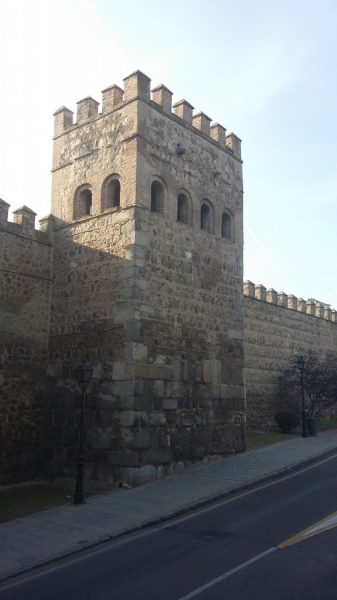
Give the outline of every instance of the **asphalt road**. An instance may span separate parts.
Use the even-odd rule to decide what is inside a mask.
[[[15,579],[0,587],[0,600],[192,600],[252,600],[337,600],[337,515],[317,527],[319,532],[310,531],[311,537],[302,536],[286,541],[337,511],[337,456],[315,466],[197,512],[120,541],[105,544]]]

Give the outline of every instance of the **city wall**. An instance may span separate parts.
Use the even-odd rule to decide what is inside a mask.
[[[8,204],[0,199],[0,415],[0,483],[25,479],[34,478],[44,472],[48,453],[47,448],[51,425],[44,397],[48,356],[52,248],[47,235],[34,229],[35,213],[25,206],[13,212],[14,222],[8,222]]]
[[[81,359],[89,359],[95,366],[85,408],[86,452],[86,476],[112,485],[124,480],[134,485],[167,475],[209,455],[237,452],[245,449],[245,420],[244,374],[246,382],[248,428],[268,426],[273,422],[275,392],[278,375],[295,353],[305,353],[308,349],[337,350],[336,312],[315,301],[306,301],[245,282],[242,296],[242,165],[239,139],[201,112],[197,114],[185,99],[172,104],[172,94],[163,84],[150,91],[150,78],[138,71],[124,79],[124,90],[114,85],[103,91],[101,114],[96,101],[89,97],[77,103],[76,123],[72,111],[62,106],[56,113],[53,159],[52,215],[40,221],[40,231],[35,231],[35,214],[25,206],[14,212],[14,223],[8,223],[8,204],[0,199],[0,341],[1,483],[42,477],[73,474],[78,444],[79,394],[72,370]]]
[[[282,292],[278,293],[273,289],[267,289],[261,285],[255,285],[247,280],[243,286],[244,302],[245,377],[246,381],[247,427],[252,429],[262,427],[275,426],[274,418],[275,408],[275,396],[277,389],[278,378],[282,370],[287,368],[291,359],[296,355],[304,354],[308,351],[313,350],[322,355],[329,351],[337,352],[337,333],[336,310],[332,309],[327,305],[314,300],[306,301],[293,295],[288,295]]]

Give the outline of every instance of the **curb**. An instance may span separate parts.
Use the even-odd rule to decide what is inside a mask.
[[[127,528],[115,534],[108,534],[95,542],[89,542],[62,554],[46,560],[38,561],[26,568],[18,569],[2,578],[0,577],[0,585],[8,583],[14,578],[21,575],[26,575],[41,567],[47,567],[52,564],[80,553],[81,552],[94,548],[111,541],[120,539],[128,535],[134,534],[151,527],[162,524],[170,520],[190,513],[197,509],[204,508],[214,503],[236,495],[241,492],[252,490],[257,486],[270,482],[290,473],[294,473],[321,460],[334,455],[337,451],[337,444],[335,447],[299,462],[291,464],[268,474],[260,477],[249,483],[239,484],[234,487],[230,490],[207,497],[199,499],[192,503],[159,517],[145,521],[139,525]]]

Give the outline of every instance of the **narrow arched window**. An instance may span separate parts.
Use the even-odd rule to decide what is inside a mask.
[[[203,203],[201,207],[200,223],[201,229],[203,229],[207,231],[211,231],[211,213],[210,208],[207,204]]]
[[[74,219],[79,218],[84,216],[88,216],[92,214],[92,193],[89,187],[80,187],[75,194],[74,205]]]
[[[116,208],[120,206],[120,196],[121,188],[119,179],[115,176],[109,176],[103,184],[102,193],[102,207],[103,211],[112,208]]]
[[[151,211],[156,212],[162,214],[164,213],[164,186],[158,181],[156,180],[151,183]]]
[[[223,213],[222,220],[222,238],[223,238],[227,240],[232,240],[232,220],[231,216],[227,213]]]
[[[188,200],[185,194],[181,193],[178,195],[177,208],[177,221],[180,222],[187,224],[189,223],[189,207]]]

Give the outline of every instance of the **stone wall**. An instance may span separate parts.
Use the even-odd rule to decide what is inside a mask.
[[[293,356],[306,353],[309,349],[323,354],[329,351],[337,351],[337,331],[336,312],[328,306],[313,300],[306,301],[295,296],[277,292],[272,289],[267,290],[263,285],[255,285],[250,282],[244,282],[244,329],[245,351],[245,371],[247,402],[247,426],[252,429],[262,427],[274,426],[275,398],[278,378],[281,371],[288,367]]]
[[[147,427],[161,441],[158,447],[144,448],[144,456],[151,456],[155,464],[195,460],[211,454],[230,453],[244,449],[244,403],[242,373],[242,294],[241,290],[242,264],[242,183],[241,160],[226,148],[223,138],[222,145],[210,137],[209,118],[189,121],[184,114],[179,118],[170,112],[170,104],[161,96],[160,112],[155,104],[139,103],[138,112],[139,129],[137,190],[140,206],[137,210],[136,253],[138,261],[137,284],[140,291],[136,305],[139,314],[140,328],[137,344],[139,351],[137,360],[136,401],[140,410],[145,411]],[[209,232],[200,228],[201,207],[205,198],[214,211],[214,219]],[[159,181],[163,190],[162,211],[151,211],[151,183]],[[177,222],[177,203],[180,192],[188,198],[188,218],[186,223]],[[231,214],[233,227],[231,240],[222,238],[221,223],[224,210]],[[200,128],[208,120],[208,128]]]
[[[52,248],[47,235],[34,229],[35,214],[25,206],[14,212],[15,223],[7,222],[8,205],[0,199],[0,402],[0,483],[29,479],[39,476],[45,472],[45,463],[48,453],[48,427],[51,423],[43,398],[45,387],[48,350]]]
[[[201,113],[192,118],[191,106],[183,100],[171,111],[170,93],[163,85],[154,90],[150,99],[150,80],[139,71],[125,79],[125,86],[106,103],[103,91],[103,111],[99,115],[95,102],[90,98],[80,101],[76,124],[67,108],[56,112],[53,170],[53,218],[48,226],[54,233],[54,278],[52,302],[50,347],[52,360],[49,370],[54,379],[54,403],[58,415],[55,441],[59,467],[72,468],[76,446],[76,406],[71,399],[71,369],[79,358],[87,355],[96,365],[87,410],[87,463],[91,476],[113,482],[121,479],[136,483],[159,477],[184,464],[208,455],[242,450],[244,446],[244,401],[242,373],[242,178],[239,139],[217,124],[210,128],[210,119]],[[120,183],[120,204],[107,210],[103,202],[105,181],[115,175]],[[76,212],[77,193],[89,188],[92,199],[90,214],[78,216]],[[164,190],[162,212],[153,211],[150,187],[155,180]],[[177,197],[182,191],[189,202],[187,223],[177,222]],[[200,210],[205,201],[212,212],[210,231],[200,231]],[[222,216],[225,210],[231,215],[231,239],[223,239]]]
[[[79,360],[88,358],[95,366],[85,408],[87,477],[113,484],[121,480],[136,484],[166,475],[208,455],[232,453],[245,449],[245,403],[243,366],[246,380],[248,427],[272,424],[275,387],[278,375],[294,353],[305,353],[308,349],[337,350],[336,312],[321,304],[300,299],[246,282],[242,296],[243,223],[242,218],[242,167],[240,140],[182,99],[172,106],[172,94],[163,84],[150,91],[150,79],[138,70],[124,80],[124,90],[114,85],[103,91],[101,113],[95,100],[87,97],[78,103],[75,123],[71,111],[63,106],[55,114],[52,196],[52,215],[40,221],[41,231],[35,231],[35,214],[25,206],[14,212],[14,223],[8,223],[8,205],[0,199],[0,345],[1,483],[50,475],[73,475],[78,444],[79,394],[72,373]]]
[[[123,450],[124,443],[121,433],[121,422],[128,419],[127,410],[133,406],[133,388],[132,373],[130,369],[121,377],[119,364],[127,359],[130,348],[128,342],[132,326],[133,286],[133,272],[128,257],[129,247],[135,227],[133,209],[123,209],[116,211],[70,224],[56,225],[54,231],[54,276],[51,312],[49,373],[57,418],[54,434],[57,472],[69,474],[74,467],[77,445],[78,396],[71,371],[81,359],[88,359],[95,365],[94,378],[88,398],[86,422],[88,449],[87,461],[90,477],[115,481],[112,452]]]

